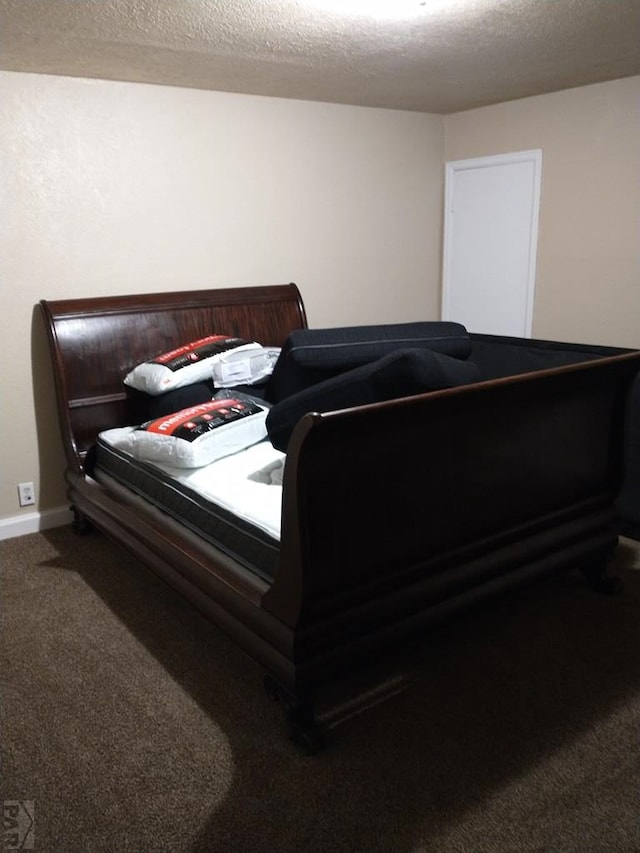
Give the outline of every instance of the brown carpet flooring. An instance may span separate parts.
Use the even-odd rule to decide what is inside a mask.
[[[297,754],[285,737],[281,709],[264,695],[260,669],[166,586],[97,532],[83,538],[63,528],[2,542],[2,800],[34,803],[35,850],[50,853],[225,851],[244,853],[338,853],[342,851],[422,853],[630,853],[640,850],[640,552],[638,543],[622,540],[615,566],[626,587],[617,597],[600,596],[584,586],[580,576],[561,576],[501,599],[432,633],[404,659],[379,661],[350,683],[333,685],[324,698],[324,714],[334,722],[327,751],[310,759]],[[353,697],[353,683],[364,693],[381,681],[392,695],[355,716],[335,710]]]

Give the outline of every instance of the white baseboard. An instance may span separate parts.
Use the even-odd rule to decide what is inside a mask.
[[[40,512],[33,512],[0,519],[0,540],[8,539],[33,533],[51,528],[70,524],[73,518],[72,513],[66,506]]]

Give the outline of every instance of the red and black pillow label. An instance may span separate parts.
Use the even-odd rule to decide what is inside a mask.
[[[152,359],[150,363],[162,365],[172,371],[178,370],[196,362],[206,359],[246,344],[244,339],[222,335],[211,335],[184,345]]]
[[[152,433],[192,441],[216,429],[262,411],[258,405],[248,401],[242,401],[234,399],[222,399],[200,404],[143,424],[137,429]]]

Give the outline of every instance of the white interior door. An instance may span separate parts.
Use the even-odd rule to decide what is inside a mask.
[[[471,332],[524,337],[531,337],[541,177],[542,151],[535,150],[446,163],[445,180],[444,255],[443,272],[443,319],[462,322]]]

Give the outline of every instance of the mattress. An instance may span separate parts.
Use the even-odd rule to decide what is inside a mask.
[[[105,473],[174,518],[248,568],[270,581],[278,566],[282,496],[282,482],[285,454],[277,450],[266,440],[200,468],[190,469],[178,468],[159,462],[153,463],[136,459],[123,449],[130,427],[103,431],[97,439],[92,476],[100,483],[101,473]]]

